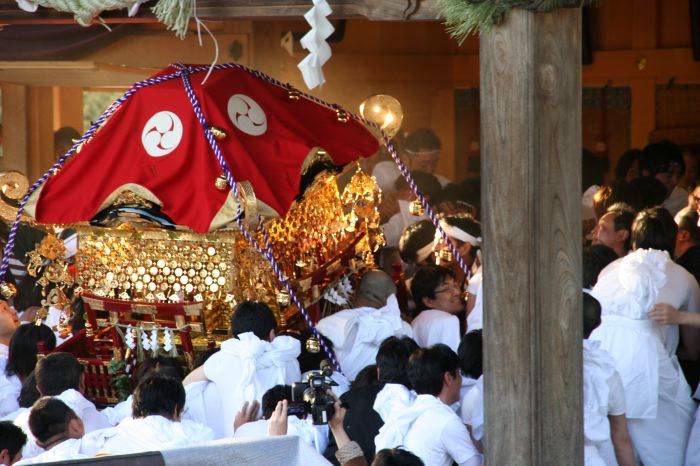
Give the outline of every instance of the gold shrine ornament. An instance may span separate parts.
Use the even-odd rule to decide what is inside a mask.
[[[315,336],[311,336],[313,337],[308,338],[305,343],[305,347],[308,352],[314,354],[319,353],[321,349],[321,345],[319,340]]]
[[[226,178],[225,174],[221,173],[216,179],[214,184],[215,184],[216,189],[223,191],[227,190],[229,188],[229,184],[227,179]]]
[[[414,199],[409,205],[409,213],[414,216],[421,216],[425,214],[425,209],[423,205],[420,201],[419,199]]]
[[[219,140],[222,140],[226,138],[228,134],[226,130],[222,128],[211,126],[210,131],[215,138]]]
[[[0,293],[5,299],[9,299],[15,296],[17,292],[15,285],[9,282],[5,281],[3,281],[0,285]]]

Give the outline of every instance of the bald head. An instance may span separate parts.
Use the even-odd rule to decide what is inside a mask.
[[[371,270],[364,275],[356,292],[354,303],[356,307],[369,307],[380,308],[386,305],[387,298],[392,294],[396,293],[396,287],[391,277],[385,272],[378,270]]]

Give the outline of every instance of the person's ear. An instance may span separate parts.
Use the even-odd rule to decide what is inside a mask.
[[[690,233],[686,230],[678,230],[677,237],[678,240],[683,241],[688,241],[690,238]]]
[[[276,337],[276,331],[274,328],[270,330],[268,337],[268,341],[272,342],[271,341]]]
[[[434,309],[435,299],[427,297],[423,297],[422,300],[423,304],[428,308],[426,309]]]
[[[624,229],[621,229],[616,231],[616,235],[619,241],[624,242],[626,242],[629,237],[629,231]]]
[[[68,426],[68,430],[69,438],[78,439],[82,438],[85,433],[84,429],[84,425],[81,419],[76,416],[69,421]]]
[[[4,449],[0,450],[0,464],[6,465],[10,465],[12,462],[12,458],[10,458],[10,456],[9,449]]]

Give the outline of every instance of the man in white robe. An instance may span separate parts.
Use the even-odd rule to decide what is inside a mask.
[[[605,267],[591,293],[602,305],[602,323],[591,335],[591,340],[600,340],[602,348],[612,355],[624,386],[628,426],[635,448],[643,463],[682,466],[695,407],[690,395],[690,389],[680,369],[675,355],[678,342],[678,326],[659,326],[649,319],[649,313],[655,304],[662,302],[695,312],[699,309],[700,291],[697,283],[691,275],[671,260],[668,251],[674,247],[675,231],[669,226],[673,220],[665,209],[657,208],[641,212],[635,220],[633,228],[633,252]],[[686,330],[696,330],[684,328],[684,342],[691,350],[697,341],[686,341]]]
[[[411,291],[416,307],[417,314],[411,324],[416,342],[423,347],[427,347],[437,343],[444,343],[456,352],[461,339],[460,322],[456,315],[464,310],[461,291],[455,280],[453,272],[445,267],[437,266],[426,266],[417,273],[411,285]]]
[[[413,395],[404,386],[388,383],[377,396],[374,407],[385,422],[375,440],[377,451],[386,448],[404,447],[420,457],[424,464],[434,466],[450,466],[453,462],[461,466],[480,466],[483,462],[481,456],[472,442],[465,426],[450,406],[459,401],[461,382],[458,356],[445,345],[438,344],[429,348],[417,350],[409,359],[408,376],[417,395]]]
[[[136,453],[150,451],[160,451],[172,448],[194,445],[214,439],[214,431],[206,426],[180,418],[185,404],[185,391],[181,382],[171,377],[155,374],[142,381],[134,392],[132,417],[123,420],[118,426],[98,431],[84,437],[81,451],[90,455],[107,454],[111,455]]]
[[[269,388],[279,384],[289,384],[302,380],[297,358],[300,353],[300,344],[298,340],[288,336],[275,337],[277,323],[273,313],[263,302],[245,301],[237,307],[231,318],[232,338],[223,342],[220,351],[209,358],[204,365],[191,372],[184,380],[187,392],[188,416],[212,428],[217,438],[233,436],[234,430],[234,419],[244,403],[256,400],[260,403],[262,396]],[[188,391],[187,386],[197,383]]]
[[[36,456],[29,458],[25,458],[14,464],[18,465],[33,464],[43,464],[49,462],[82,459],[89,457],[80,452],[81,440],[85,432],[83,423],[73,410],[57,398],[53,397],[42,397],[33,405],[28,422],[35,442],[39,445],[43,452]]]
[[[621,377],[615,368],[615,360],[601,347],[601,342],[588,339],[592,331],[600,325],[600,304],[587,292],[583,294],[583,316],[584,330],[583,353],[584,457],[586,466],[604,466],[608,465],[635,466],[636,462],[634,451],[627,426],[624,388]]]
[[[379,269],[365,273],[355,293],[353,302],[356,307],[338,312],[319,321],[316,326],[317,330],[332,341],[334,351],[343,372],[351,382],[363,368],[370,364],[374,364],[378,349],[383,340],[391,336],[413,336],[411,326],[402,320],[396,296],[396,286],[389,275]]]
[[[82,367],[76,358],[72,354],[58,352],[50,354],[38,361],[35,371],[37,389],[41,395],[54,397],[62,401],[76,414],[83,424],[85,432],[90,432],[111,426],[108,419],[98,411],[93,403],[86,399],[82,393],[84,387],[82,377]],[[29,459],[44,452],[36,443],[29,425],[30,411],[25,411],[17,416],[14,423],[23,429],[29,440],[23,450],[23,457]]]
[[[12,336],[20,324],[19,319],[15,310],[7,305],[6,301],[0,301],[0,418],[5,416],[19,408],[18,399],[21,388],[21,383],[18,377],[15,375],[8,376],[5,372],[9,350],[9,344]]]

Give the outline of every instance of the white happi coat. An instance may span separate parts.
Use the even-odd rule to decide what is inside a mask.
[[[620,378],[615,369],[615,361],[606,351],[600,348],[600,341],[583,340],[583,378],[584,432],[584,454],[586,466],[607,466],[600,448],[611,441],[611,433],[608,415],[621,415],[625,414],[624,388]]]
[[[358,373],[367,365],[374,364],[379,347],[384,340],[391,336],[413,336],[412,327],[401,319],[399,306],[394,294],[388,297],[386,305],[380,308],[365,307],[340,311],[319,321],[316,326],[318,331],[333,342],[335,354],[343,372],[349,380],[354,380]]]
[[[433,395],[415,395],[401,385],[387,384],[377,396],[374,407],[385,422],[375,439],[376,451],[386,448],[403,447],[420,457],[426,465],[437,466],[450,466],[453,461],[460,465],[481,466],[481,456],[471,440],[465,426],[453,410]]]
[[[0,343],[0,418],[1,418],[19,409],[18,399],[21,389],[21,383],[19,379],[16,375],[8,376],[5,373],[7,363],[8,351],[8,346]]]
[[[667,466],[682,466],[695,407],[690,395],[690,389],[680,369],[675,354],[678,341],[678,328],[664,328],[649,320],[648,314],[655,303],[665,302],[682,309],[698,294],[698,286],[694,279],[690,286],[683,279],[688,272],[672,262],[667,252],[652,250],[638,250],[614,262],[604,269],[591,293],[602,306],[601,325],[591,333],[590,340],[601,340],[601,347],[611,355],[624,386],[629,431],[637,452],[645,464],[663,464]]]
[[[301,374],[297,358],[301,351],[299,341],[289,336],[279,336],[271,342],[261,340],[250,331],[221,343],[221,350],[210,357],[203,366],[205,374],[210,383],[198,383],[186,385],[187,401],[187,411],[183,418],[193,419],[211,427],[218,437],[232,437],[234,418],[245,402],[261,401],[263,394],[269,389],[278,384],[290,384],[301,381]]]
[[[429,309],[421,311],[411,324],[413,331],[415,341],[422,347],[428,347],[438,343],[443,343],[450,347],[453,351],[457,352],[459,344],[461,340],[460,329],[460,325],[458,317],[445,311]]]
[[[83,422],[85,433],[91,432],[111,426],[106,416],[98,412],[94,404],[88,400],[79,392],[73,389],[69,389],[54,398],[59,399],[72,409]],[[17,416],[13,423],[21,428],[27,436],[27,442],[22,451],[23,458],[32,458],[46,451],[38,446],[34,437],[29,428],[29,416],[31,411],[25,411]]]
[[[151,451],[159,451],[174,448],[194,445],[214,439],[214,431],[206,426],[186,420],[174,421],[158,415],[152,415],[142,418],[128,418],[122,421],[118,426],[94,432],[84,437],[81,451],[91,456],[102,454],[116,455],[137,453]]]
[[[34,457],[23,459],[14,464],[18,466],[32,464],[43,464],[51,462],[84,459],[91,457],[80,452],[82,440],[69,438],[63,441],[46,451]]]

